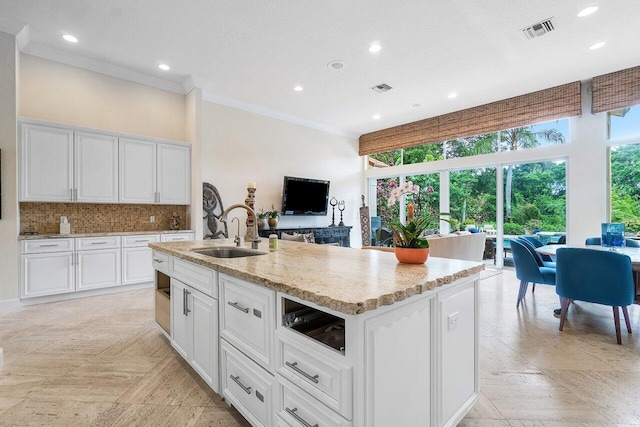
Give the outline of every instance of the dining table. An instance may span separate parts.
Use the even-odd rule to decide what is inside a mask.
[[[536,248],[536,251],[544,255],[555,257],[556,251],[560,248],[579,248],[596,250],[615,251],[615,252],[629,256],[632,264],[633,275],[635,284],[635,291],[634,304],[640,304],[640,248],[636,247],[618,247],[614,248],[595,245],[576,245],[554,244],[552,245],[547,245]]]

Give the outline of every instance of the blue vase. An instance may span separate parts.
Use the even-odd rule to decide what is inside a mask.
[[[623,247],[625,242],[624,237],[624,232],[625,228],[623,223],[601,223],[601,245],[605,247]]]

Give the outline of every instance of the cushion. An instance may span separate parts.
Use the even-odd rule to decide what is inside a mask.
[[[315,237],[314,233],[307,233],[302,235],[304,236],[306,242],[309,243],[315,243]],[[296,234],[295,232],[294,234]]]
[[[469,232],[474,234],[479,232],[479,230],[475,227],[471,227],[466,231],[470,231]]]
[[[290,241],[305,242],[305,236],[301,234],[296,233],[292,234],[289,234],[285,232],[281,232],[281,239],[283,240]]]

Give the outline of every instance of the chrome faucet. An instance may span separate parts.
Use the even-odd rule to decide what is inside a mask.
[[[232,220],[232,224],[235,220],[237,223],[237,233],[234,238],[234,242],[236,245],[236,247],[240,247],[241,243],[240,232],[240,224],[239,219],[238,217],[234,217]]]
[[[254,219],[253,228],[254,228],[252,244],[252,249],[258,249],[258,244],[261,240],[258,234],[258,230],[256,218],[257,218],[255,211],[250,207],[244,204],[233,204],[226,209],[222,214],[220,218],[220,222],[226,222],[228,213],[232,210],[236,208],[243,208],[253,215]],[[239,240],[234,240],[239,247]],[[239,234],[237,237],[239,238]],[[239,221],[238,226],[239,228]]]

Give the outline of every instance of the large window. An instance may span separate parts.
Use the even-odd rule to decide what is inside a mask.
[[[479,229],[490,228],[495,228],[496,224],[496,168],[482,168],[450,172],[450,211],[452,223],[450,228],[454,229],[458,228],[462,230],[472,225]]]
[[[625,224],[626,231],[636,233],[640,232],[640,144],[632,144],[628,145],[611,147],[610,152],[611,183],[610,200],[612,222],[621,222]]]
[[[608,136],[610,140],[621,140],[636,137],[640,137],[640,106],[631,107],[608,112],[607,114]]]

